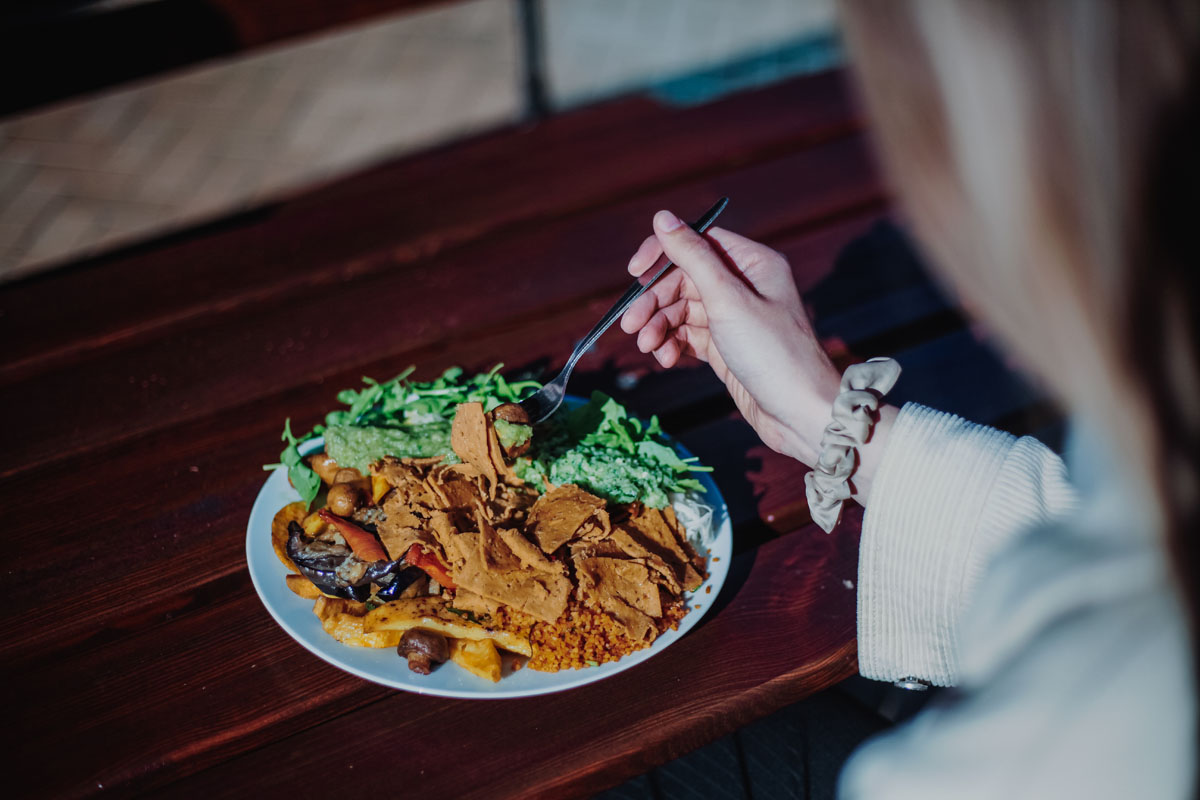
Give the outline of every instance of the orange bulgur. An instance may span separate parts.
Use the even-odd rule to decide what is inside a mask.
[[[554,624],[544,623],[518,611],[502,606],[492,623],[498,628],[521,634],[528,633],[533,653],[527,666],[539,671],[554,672],[566,669],[577,669],[617,660],[629,654],[650,646],[652,642],[634,640],[623,632],[621,626],[604,613],[585,606],[572,597],[566,611]],[[676,629],[680,621],[689,611],[685,602],[664,606],[662,618],[658,620],[659,635],[669,629]]]

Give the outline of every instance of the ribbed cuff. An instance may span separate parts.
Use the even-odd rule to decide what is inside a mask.
[[[964,603],[991,555],[1027,524],[1041,517],[1040,503],[1031,503],[1027,493],[1030,484],[1027,445],[1015,452],[1016,438],[1008,434],[910,403],[901,410],[875,477],[863,525],[860,549],[858,600],[859,669],[865,677],[890,681],[913,675],[939,686],[953,685],[957,677],[957,622]],[[1011,470],[1004,469],[1011,454],[1018,456]]]

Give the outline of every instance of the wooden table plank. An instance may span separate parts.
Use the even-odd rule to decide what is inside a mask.
[[[644,98],[622,100],[561,115],[536,126],[498,133],[380,166],[258,211],[0,288],[0,339],[6,342],[0,382],[117,342],[157,338],[204,317],[247,305],[284,302],[292,294],[316,286],[334,289],[351,276],[397,268],[516,226],[539,225],[599,205],[838,139],[858,128],[858,117],[838,71],[800,79],[687,110],[666,109]]]
[[[14,726],[23,734],[8,750],[16,760],[31,760],[54,747],[74,755],[50,769],[21,776],[45,794],[64,797],[94,793],[100,786],[125,792],[140,791],[264,745],[303,750],[292,737],[322,721],[313,749],[339,759],[341,746],[377,747],[382,741],[409,742],[413,748],[393,777],[414,780],[419,766],[429,766],[429,788],[454,779],[455,761],[434,754],[466,751],[485,761],[529,764],[541,781],[582,769],[578,761],[589,749],[573,739],[592,736],[591,728],[572,724],[599,697],[628,695],[630,685],[671,687],[660,700],[640,709],[627,704],[595,719],[614,747],[641,747],[640,721],[647,710],[662,742],[648,741],[642,757],[658,759],[681,744],[674,732],[716,713],[725,703],[739,708],[689,735],[714,738],[727,726],[794,696],[821,688],[853,671],[854,596],[840,581],[855,578],[856,530],[853,519],[841,535],[829,536],[811,526],[738,558],[720,612],[652,661],[594,687],[526,701],[455,701],[394,692],[371,685],[325,665],[288,640],[245,586],[230,598],[169,625],[23,674],[23,696],[39,700],[17,705]],[[486,742],[494,740],[537,742],[536,727],[559,745],[530,751],[521,763]],[[309,777],[280,762],[271,769],[286,786],[307,783]],[[373,719],[393,718],[382,730],[354,715],[359,707]],[[616,780],[628,763],[604,765],[605,780]],[[515,794],[522,787],[500,781],[499,794]],[[339,743],[343,723],[358,733]],[[571,780],[595,780],[591,767]],[[457,796],[448,785],[434,796]],[[70,719],[71,724],[47,725],[45,721]],[[681,674],[690,675],[687,687],[678,683]]]
[[[231,796],[237,792],[231,776],[268,773],[263,789],[303,786],[312,795],[333,791],[353,792],[380,785],[418,785],[432,797],[520,797],[588,794],[704,744],[780,706],[824,688],[854,672],[854,593],[841,582],[856,577],[857,535],[827,535],[812,525],[736,559],[734,573],[747,576],[722,610],[660,656],[612,679],[565,693],[526,700],[486,702],[433,700],[399,693],[321,726],[318,735],[289,738],[167,788],[171,794]],[[397,735],[396,727],[408,714],[418,717],[420,736]],[[471,770],[452,768],[470,758]],[[634,703],[612,702],[619,697],[638,698]],[[312,759],[313,752],[326,753],[328,761]],[[347,764],[347,769],[328,769],[329,764]]]
[[[38,79],[13,82],[0,100],[0,116],[86,94],[116,88],[127,83],[202,64],[250,49],[369,20],[380,15],[441,4],[448,0],[342,0],[336,4],[319,0],[155,0],[151,2],[101,2],[97,0],[70,0],[66,2],[19,2],[6,4],[0,32],[4,72],[22,70]]]
[[[300,427],[314,425],[331,406],[337,389],[356,384],[361,373],[355,369],[197,419],[79,455],[65,471],[61,461],[21,472],[0,483],[0,494],[10,506],[33,503],[45,511],[26,520],[22,537],[11,543],[6,565],[12,580],[0,585],[0,600],[11,613],[0,619],[0,656],[9,663],[50,656],[64,648],[111,640],[143,625],[158,624],[165,609],[188,610],[213,599],[206,589],[242,569],[240,545],[246,515],[263,476],[256,466],[277,459],[281,419],[290,415]],[[661,415],[668,429],[680,433],[728,415],[733,407],[723,389],[705,365],[663,372],[652,359],[637,352],[632,339],[616,331],[603,338],[578,368],[571,390],[587,394],[595,387],[614,393],[637,412]],[[566,307],[537,319],[486,330],[480,338],[467,337],[373,362],[363,371],[381,378],[414,363],[426,377],[454,363],[481,370],[506,357],[515,365],[542,360],[557,365],[568,354],[580,316],[599,316],[611,299],[604,295],[581,309]],[[801,283],[812,284],[826,271],[843,244],[868,228],[875,217],[867,214],[818,231],[773,241],[789,258]],[[40,599],[54,592],[60,578],[43,565],[69,560],[80,585],[73,598],[90,612],[64,619]],[[130,533],[141,543],[136,558],[109,540]],[[641,378],[626,391],[616,388],[617,376]],[[779,517],[782,530],[794,529],[804,517]],[[697,441],[707,459],[720,455]]]
[[[235,309],[150,341],[112,344],[31,376],[11,371],[0,386],[11,414],[25,421],[7,448],[1,478],[41,463],[70,459],[89,449],[155,430],[279,391],[305,378],[332,375],[388,355],[410,351],[522,315],[527,317],[573,305],[590,296],[615,294],[627,279],[623,267],[656,207],[701,208],[723,192],[743,199],[728,212],[729,224],[757,237],[872,207],[880,202],[881,190],[862,139],[850,138],[773,161],[601,208],[589,214],[490,238],[487,242],[438,257],[413,268],[361,276],[332,290],[322,286],[285,303]],[[809,191],[797,195],[791,187],[803,183]],[[487,291],[467,291],[467,287],[487,287]]]
[[[261,707],[235,694],[235,700],[216,704],[208,716],[186,709],[195,725],[178,735],[195,737],[197,729],[213,739],[208,745],[162,735],[166,722],[147,724],[156,718],[175,719],[181,714],[174,704],[175,686],[209,680],[207,671],[193,679],[191,652],[205,653],[196,663],[201,670],[213,667],[207,653],[242,676],[236,688],[251,698],[266,693],[282,702],[288,696],[276,687],[262,688],[243,661],[260,652],[252,642],[272,638],[245,621],[258,614],[269,632],[279,633],[250,595],[245,576],[240,570],[222,587],[234,596],[233,600],[209,597],[189,615],[187,607],[172,610],[183,615],[163,629],[152,625],[123,640],[99,646],[66,649],[69,659],[40,659],[35,668],[21,670],[55,686],[71,685],[64,671],[94,675],[100,679],[90,688],[97,696],[64,695],[61,702],[84,711],[106,731],[146,730],[145,739],[136,739],[137,751],[156,753],[154,764],[166,763],[164,775],[189,772],[200,765],[219,762],[224,756],[277,739],[281,732],[293,732],[304,725],[285,714],[263,716]],[[775,527],[803,512],[802,467],[757,445],[744,423],[724,419],[686,433],[683,438],[691,449],[718,466],[717,478],[727,493],[732,514],[738,522],[738,546],[751,558],[761,551],[746,548],[762,542],[762,520]],[[353,683],[331,691],[325,711],[298,702],[295,710],[313,725],[354,706],[369,702],[379,695],[354,690]],[[122,760],[109,753],[97,782],[152,781],[138,757]],[[127,705],[108,696],[110,692],[122,697],[129,692],[140,692],[137,724],[112,711]],[[141,689],[147,674],[157,675],[163,687],[151,693]],[[84,726],[78,734],[89,741],[102,734],[96,728]],[[54,716],[55,711],[42,702],[29,713]],[[235,560],[219,550],[211,555],[219,563]],[[62,731],[48,728],[46,733],[62,744]],[[120,665],[142,664],[125,676]],[[35,680],[30,696],[45,697]],[[933,354],[948,351],[941,343],[932,343]],[[26,746],[43,747],[35,736]],[[226,689],[211,696],[227,696],[234,690]],[[851,569],[841,579],[856,580]],[[229,546],[240,551],[240,538]],[[245,709],[246,716],[228,709]],[[206,637],[218,636],[211,645]],[[593,781],[590,774],[579,779]]]
[[[612,333],[583,361],[571,388],[612,390],[636,412],[662,414],[665,426],[715,469],[736,527],[734,572],[713,613],[687,637],[648,663],[591,687],[527,701],[456,701],[392,692],[326,666],[291,641],[260,606],[243,565],[245,521],[285,415],[307,429],[362,372],[384,378],[413,362],[425,378],[456,362],[468,368],[560,364],[575,337],[627,283],[621,267],[658,207],[698,210],[721,193],[734,196],[723,224],[765,241],[788,255],[824,336],[836,337],[842,358],[899,351],[911,397],[938,391],[930,375],[975,364],[973,391],[989,393],[983,413],[1011,418],[1033,399],[1000,379],[1000,364],[981,360],[960,318],[903,263],[878,227],[835,260],[843,245],[879,217],[887,202],[839,76],[833,74],[680,112],[633,99],[570,115],[527,131],[506,132],[374,169],[250,216],[0,289],[0,335],[14,344],[0,369],[0,394],[16,425],[0,465],[0,502],[13,509],[33,508],[10,545],[0,597],[0,674],[19,694],[5,752],[31,767],[16,774],[17,789],[59,796],[153,792],[180,796],[245,794],[246,788],[320,796],[414,786],[433,796],[520,796],[595,792],[853,673],[858,509],[833,537],[808,524],[801,465],[763,448],[705,366],[661,371],[624,336]]]

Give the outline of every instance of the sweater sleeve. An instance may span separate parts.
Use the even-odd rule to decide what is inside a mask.
[[[1033,437],[1018,437],[914,404],[906,404],[896,419],[868,499],[860,547],[857,605],[860,673],[869,678],[892,681],[911,676],[945,687],[957,683],[958,619],[990,557],[1022,531],[1070,510],[1077,501],[1062,460]]]

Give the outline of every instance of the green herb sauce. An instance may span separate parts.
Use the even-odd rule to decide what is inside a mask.
[[[449,423],[437,422],[399,428],[392,428],[371,426],[331,425],[324,432],[326,453],[341,467],[352,467],[368,475],[370,465],[386,455],[413,457],[429,457],[441,455],[452,455]]]
[[[532,426],[523,424],[514,423],[501,419],[495,419],[494,426],[500,444],[506,449],[521,445],[530,440],[532,433]]]

